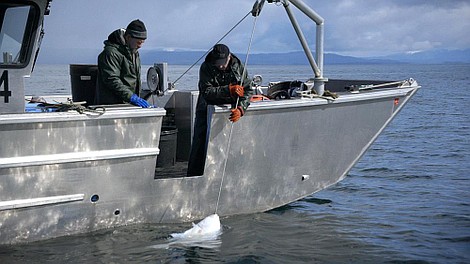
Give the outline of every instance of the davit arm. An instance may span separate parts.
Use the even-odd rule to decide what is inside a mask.
[[[297,35],[307,58],[313,71],[315,76],[314,81],[314,88],[316,93],[323,96],[324,90],[324,86],[327,79],[323,77],[324,51],[323,53],[324,33],[324,19],[301,0],[266,0],[270,3],[282,3],[285,9]],[[316,23],[316,62],[313,57],[312,53],[296,19],[290,7],[290,2],[313,21]],[[257,16],[260,12],[265,0],[257,0],[254,5],[252,12],[253,16]]]

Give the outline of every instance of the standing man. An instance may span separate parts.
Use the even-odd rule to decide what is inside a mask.
[[[248,107],[250,98],[253,93],[251,86],[251,82],[240,60],[233,54],[225,44],[216,44],[211,51],[206,57],[200,68],[199,77],[199,93],[196,110],[196,115],[193,140],[189,159],[188,170],[188,176],[193,176],[202,175],[204,172],[208,135],[207,105],[231,104],[232,108],[229,120],[236,123],[244,114]]]
[[[137,19],[131,22],[126,29],[118,29],[111,33],[106,41],[104,41],[104,49],[98,57],[98,83],[95,104],[115,104],[128,103],[145,108],[152,107],[147,101],[139,97],[141,86],[141,64],[138,49],[141,48],[147,37],[147,33],[146,28],[143,22]]]

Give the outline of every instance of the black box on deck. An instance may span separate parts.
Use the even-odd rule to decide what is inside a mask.
[[[72,96],[72,100],[75,102],[79,102],[86,101],[86,105],[90,105],[94,104],[96,90],[98,71],[98,65],[75,64],[71,64],[70,67],[71,84]]]

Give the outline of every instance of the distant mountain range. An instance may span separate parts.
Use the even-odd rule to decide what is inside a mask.
[[[392,60],[404,63],[434,64],[451,63],[470,63],[470,49],[460,50],[453,50],[437,49],[439,50],[426,51],[391,55],[377,58],[378,59]]]
[[[464,50],[440,50],[410,53],[396,54],[380,57],[360,57],[344,56],[332,53],[326,53],[324,59],[325,64],[398,64],[403,63],[430,64],[453,63],[470,63],[470,49]],[[143,64],[152,64],[156,61],[165,61],[171,64],[191,64],[195,62],[203,56],[205,52],[189,51],[180,51],[176,52],[160,51],[148,51],[144,50],[140,53]],[[249,64],[259,65],[261,64],[270,65],[299,65],[308,64],[308,61],[303,51],[283,53],[269,53],[249,54]],[[244,60],[246,55],[238,54],[239,58]],[[201,59],[201,64],[204,59]]]
[[[140,54],[141,58],[143,64],[153,64],[156,60],[166,62],[170,64],[192,64],[200,59],[199,63],[204,62],[204,52],[190,51],[167,52],[165,51],[147,51],[143,50]],[[249,63],[253,65],[307,65],[308,61],[303,51],[296,51],[298,52],[280,53],[269,53],[249,54]],[[348,56],[344,56],[331,53],[326,53],[324,59],[326,64],[376,64],[399,63],[396,61],[384,58],[385,59],[377,58],[360,58]],[[241,60],[245,60],[245,54],[236,54]]]
[[[398,64],[402,63],[417,64],[467,63],[470,63],[470,48],[463,50],[437,50],[420,52],[396,54],[380,57],[359,57],[345,56],[332,53],[325,53],[324,64]],[[64,64],[85,63],[96,64],[97,58],[100,50],[74,50],[73,52],[65,50],[45,50],[41,52],[38,61],[39,63],[50,64]],[[142,64],[147,65],[157,62],[166,62],[170,64],[190,65],[194,63],[203,56],[205,52],[201,51],[160,51],[143,49],[140,53],[141,55]],[[250,54],[249,59],[249,63],[255,65],[307,65],[308,61],[303,51],[295,51],[297,52],[279,53],[268,53]],[[241,60],[245,60],[245,54],[237,54]],[[199,62],[202,63],[203,57]]]

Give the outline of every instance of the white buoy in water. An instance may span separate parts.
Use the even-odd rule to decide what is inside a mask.
[[[216,248],[220,246],[221,242],[219,236],[222,230],[222,225],[221,225],[219,216],[217,214],[213,214],[208,216],[195,225],[193,222],[193,227],[181,233],[172,233],[170,239],[167,243],[150,246],[153,248],[160,249],[164,248],[168,249],[172,246],[195,246],[209,248]]]
[[[213,214],[208,216],[195,225],[193,222],[193,227],[189,229],[182,233],[174,233],[170,235],[174,238],[180,239],[183,238],[191,238],[196,239],[199,237],[203,238],[206,237],[216,236],[220,234],[221,228],[220,218],[217,214]]]

